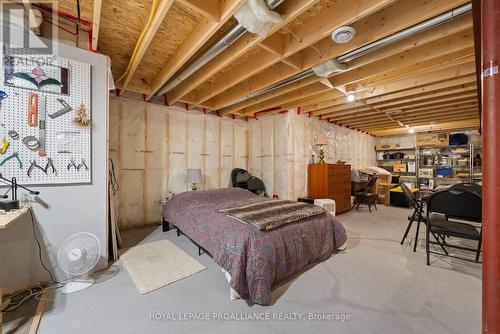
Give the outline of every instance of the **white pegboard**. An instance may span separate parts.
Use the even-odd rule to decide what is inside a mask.
[[[83,126],[73,122],[78,107],[82,104],[91,118],[91,66],[85,63],[53,55],[44,55],[40,57],[53,59],[51,65],[67,68],[69,72],[68,81],[69,90],[67,95],[55,92],[59,90],[57,86],[46,86],[44,91],[38,91],[32,83],[16,78],[16,87],[4,84],[4,71],[5,61],[2,61],[2,69],[0,73],[0,89],[7,93],[8,97],[1,102],[0,119],[0,141],[4,138],[10,140],[10,146],[5,154],[0,156],[0,162],[13,153],[18,152],[23,165],[21,169],[15,157],[4,163],[0,168],[0,172],[4,178],[16,177],[18,183],[27,185],[42,184],[67,184],[90,183],[92,179],[91,142],[91,126]],[[39,139],[39,128],[28,126],[28,94],[31,92],[38,94],[39,104],[39,120],[41,111],[40,104],[43,96],[46,100],[46,156],[42,157],[36,152],[30,150],[22,141],[26,136],[34,136]],[[50,169],[46,175],[42,170],[34,168],[30,178],[27,173],[33,159],[40,167],[45,167],[48,161],[50,157],[58,173],[54,175]],[[53,119],[48,116],[64,107],[56,99],[64,99],[74,110]],[[34,53],[28,49],[16,49],[17,53],[11,56],[18,57],[33,57]],[[78,165],[84,160],[89,170],[82,166],[78,172],[72,167],[68,169],[71,159]],[[21,67],[23,72],[30,72],[33,68],[32,64],[18,65],[17,70]],[[19,139],[15,140],[10,137],[7,132],[13,128],[19,135]],[[48,77],[52,74],[53,67],[41,65]],[[4,47],[0,58],[4,60]],[[71,153],[60,153],[65,150]]]

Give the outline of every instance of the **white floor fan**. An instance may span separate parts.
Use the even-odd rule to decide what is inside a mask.
[[[98,238],[93,234],[85,232],[79,232],[67,238],[60,247],[58,253],[58,264],[62,270],[73,278],[62,287],[61,291],[66,294],[82,290],[91,286],[95,283],[96,279],[89,274],[92,269],[97,265],[100,257],[101,246]],[[115,275],[117,270],[113,270]],[[118,269],[116,267],[112,269]]]

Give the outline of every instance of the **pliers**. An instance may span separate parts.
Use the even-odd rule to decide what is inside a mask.
[[[71,168],[72,166],[75,170],[79,170],[78,169],[75,163],[74,159],[71,159],[69,164],[67,165],[67,169],[68,171],[72,169]]]
[[[37,168],[44,172],[46,175],[47,173],[45,168],[43,168],[36,163],[36,160],[32,160],[29,168],[27,174],[30,178],[34,168]]]
[[[79,171],[81,167],[86,167],[84,168],[88,171],[89,169],[84,159],[82,159],[82,162],[75,168]]]
[[[47,175],[50,167],[52,170],[52,174],[53,174],[57,175],[57,171],[53,163],[53,162],[52,158],[49,157],[47,161],[47,163],[45,167],[45,172]]]

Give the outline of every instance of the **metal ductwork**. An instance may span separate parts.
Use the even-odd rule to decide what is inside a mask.
[[[338,63],[344,64],[374,51],[393,44],[404,39],[408,38],[417,34],[445,23],[457,17],[470,13],[472,10],[472,5],[469,3],[437,16],[378,40],[349,52],[335,58]],[[264,94],[286,86],[290,84],[309,77],[315,75],[313,69],[309,69],[267,87],[240,98],[223,107],[223,108],[228,107],[248,99],[259,96]]]
[[[226,49],[247,31],[244,27],[237,23],[235,23],[227,32],[227,33],[214,42],[211,47],[206,50],[206,51],[173,78],[168,81],[158,92],[157,95],[163,95],[174,88],[222,52]],[[274,9],[280,5],[285,0],[266,0],[265,3],[269,9]]]

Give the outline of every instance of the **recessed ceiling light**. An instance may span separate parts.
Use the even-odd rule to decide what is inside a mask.
[[[341,44],[346,43],[352,40],[356,35],[356,30],[353,28],[349,26],[343,26],[341,27],[340,27],[334,31],[333,31],[331,36],[334,42]]]

